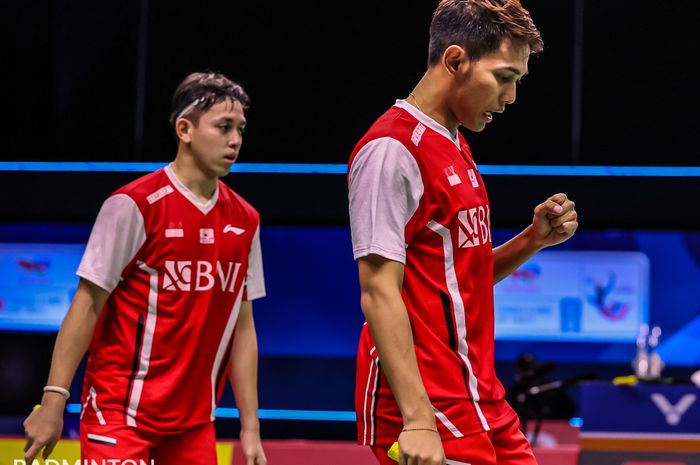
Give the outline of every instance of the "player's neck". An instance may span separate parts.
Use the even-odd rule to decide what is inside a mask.
[[[445,87],[440,81],[440,76],[437,76],[435,70],[429,69],[415,87],[408,97],[407,102],[446,128],[451,134],[456,135],[459,122],[450,117],[449,107],[446,102]]]
[[[200,200],[204,203],[208,202],[214,194],[217,186],[218,178],[214,177],[208,176],[199,169],[194,161],[190,157],[178,155],[170,165],[174,173],[178,180]]]

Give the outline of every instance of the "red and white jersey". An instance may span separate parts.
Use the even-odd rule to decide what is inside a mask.
[[[404,101],[397,101],[370,129],[354,149],[349,162],[349,203],[354,259],[374,254],[405,264],[402,296],[410,320],[419,370],[436,416],[436,423],[443,439],[461,437],[497,427],[512,419],[515,414],[504,400],[505,391],[495,375],[494,359],[493,256],[487,192],[466,141],[461,135],[454,136],[444,127]],[[359,442],[366,445],[389,444],[396,440],[403,426],[401,414],[381,367],[369,330],[365,324],[359,342],[356,384],[356,403]]]
[[[77,274],[111,293],[99,318],[90,346],[82,396],[84,421],[101,424],[122,424],[160,432],[179,431],[214,420],[214,409],[222,393],[226,377],[232,339],[242,300],[252,300],[265,295],[259,232],[259,213],[220,180],[212,198],[204,204],[179,181],[169,166],[138,179],[118,190],[105,201],[96,220]]]

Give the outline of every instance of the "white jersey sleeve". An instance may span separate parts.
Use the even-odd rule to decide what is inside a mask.
[[[77,272],[77,275],[95,284],[111,293],[119,283],[123,270],[132,260],[146,239],[143,217],[135,202],[128,195],[118,194],[106,199],[98,215],[89,238],[87,246]]]
[[[401,142],[388,137],[371,140],[356,155],[351,166],[349,176],[349,211],[354,259],[358,259],[371,254],[375,254],[405,264],[405,227],[418,208],[424,189],[420,171],[414,158]]]
[[[260,238],[260,227],[258,226],[252,241],[248,259],[248,266],[245,287],[246,285],[246,300],[252,300],[266,296],[266,293],[264,279],[262,258]]]

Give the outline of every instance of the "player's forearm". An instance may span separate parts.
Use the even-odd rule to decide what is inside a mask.
[[[544,247],[532,239],[532,226],[530,226],[519,234],[500,246],[495,248],[493,252],[494,258],[494,284],[499,282],[508,276],[536,253]]]
[[[257,339],[252,312],[252,304],[248,302],[243,302],[234,335],[229,368],[230,379],[240,416],[241,428],[248,431],[259,431],[257,382],[258,362],[258,352]]]
[[[361,305],[380,359],[382,369],[388,380],[402,414],[405,426],[424,427],[435,427],[435,420],[433,411],[419,372],[412,335],[410,323],[405,306],[398,291],[376,290],[363,290]]]
[[[58,333],[53,352],[51,366],[47,384],[69,389],[78,366],[85,354],[90,343],[99,314],[108,294],[103,290],[98,290],[95,297],[95,291],[91,289],[89,285],[81,281],[75,294],[74,298]],[[45,400],[49,396],[56,397],[55,393],[46,393],[44,396]]]

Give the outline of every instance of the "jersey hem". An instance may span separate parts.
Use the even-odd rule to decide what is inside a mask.
[[[178,425],[174,428],[163,427],[162,425],[155,425],[153,428],[138,422],[136,426],[130,427],[136,430],[140,430],[152,433],[156,433],[177,434],[213,422],[212,420],[208,420],[189,424]],[[125,421],[111,421],[106,419],[105,425],[91,419],[81,419],[80,424],[100,426],[112,425],[113,426],[128,426]]]
[[[80,268],[76,271],[76,275],[80,277],[85,279],[95,285],[110,293],[116,288],[117,284],[116,282],[112,287],[102,278],[87,271],[84,269]]]
[[[405,264],[406,260],[406,257],[405,253],[402,253],[388,250],[380,246],[375,244],[370,244],[372,245],[362,247],[354,248],[353,251],[353,255],[355,260],[365,257],[369,255],[374,254],[381,256],[385,258]]]
[[[266,292],[258,292],[256,293],[250,294],[250,293],[246,295],[247,298],[242,300],[251,301],[266,297]]]

